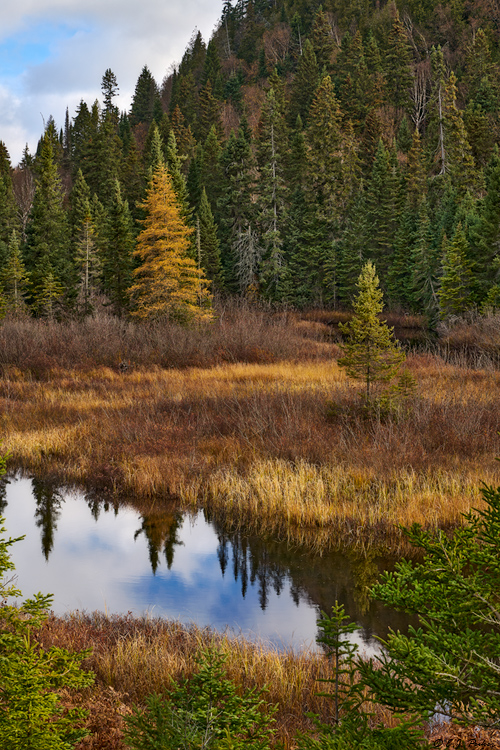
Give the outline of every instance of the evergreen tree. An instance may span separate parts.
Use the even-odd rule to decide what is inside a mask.
[[[63,648],[53,647],[46,650],[32,635],[45,622],[52,603],[52,596],[39,593],[21,604],[11,599],[18,599],[22,594],[12,583],[14,566],[10,558],[10,547],[21,539],[6,539],[3,518],[0,523],[0,573],[2,581],[0,592],[3,603],[0,612],[0,678],[2,706],[0,713],[0,746],[12,750],[61,750],[74,748],[86,734],[82,727],[83,711],[64,705],[63,691],[90,687],[94,676],[81,670],[82,661],[88,656],[88,652],[72,653]],[[5,458],[2,463],[2,473],[5,473]]]
[[[311,33],[309,37],[316,57],[316,60],[320,74],[328,73],[330,68],[335,47],[335,41],[333,35],[332,30],[322,6],[320,6],[315,16]]]
[[[132,279],[132,256],[134,248],[134,239],[133,224],[127,201],[122,198],[120,183],[116,180],[106,219],[99,234],[98,241],[100,249],[100,258],[102,278],[102,285],[115,313],[121,317],[128,306],[129,297],[128,292]]]
[[[0,283],[2,291],[4,303],[7,311],[15,316],[22,314],[26,308],[25,300],[27,295],[27,285],[28,279],[21,253],[20,246],[20,239],[17,231],[13,229],[7,251],[7,256],[6,261],[0,272]]]
[[[438,714],[444,718],[469,727],[497,727],[499,711],[499,686],[498,663],[500,656],[498,612],[498,592],[500,588],[500,490],[484,486],[481,493],[485,502],[482,509],[470,511],[453,535],[443,530],[427,530],[416,524],[405,530],[405,536],[418,552],[414,559],[398,562],[394,571],[384,573],[380,582],[372,588],[371,594],[387,606],[419,616],[419,626],[410,625],[407,634],[390,631],[379,658],[357,661],[362,681],[367,684],[376,700],[396,711],[418,713],[426,722],[430,715]]]
[[[142,70],[137,81],[132,101],[130,113],[130,122],[133,127],[140,123],[145,123],[149,126],[153,120],[155,103],[159,96],[159,91],[155,80],[149,68],[145,65]]]
[[[456,229],[451,241],[447,241],[445,236],[443,243],[442,273],[437,294],[439,301],[441,318],[445,318],[451,315],[458,315],[464,313],[471,305],[471,291],[472,277],[470,263],[468,259],[468,244],[461,222]]]
[[[133,272],[134,282],[129,290],[134,315],[142,319],[167,318],[183,322],[211,318],[210,298],[203,273],[187,255],[192,232],[183,219],[168,171],[162,164],[154,173],[143,206],[146,216],[143,230],[139,233],[134,255],[139,263]]]
[[[400,117],[410,108],[410,91],[413,81],[411,66],[412,61],[410,48],[405,30],[397,10],[388,39],[387,52],[385,58],[385,69],[388,97]]]
[[[216,288],[221,288],[223,280],[220,252],[220,243],[217,234],[217,229],[207,196],[205,188],[202,188],[200,203],[198,214],[197,232],[199,244],[199,266],[202,268],[206,278],[212,281]]]
[[[217,203],[217,213],[220,218],[221,255],[225,282],[230,291],[245,291],[245,285],[251,276],[250,284],[255,282],[253,276],[257,271],[257,259],[260,253],[260,245],[256,238],[254,208],[252,203],[253,181],[253,157],[250,145],[241,126],[236,133],[232,132],[221,155],[221,164],[224,182],[224,188]],[[251,274],[239,272],[237,269],[252,269]]]
[[[18,211],[12,181],[12,170],[9,153],[4,143],[0,140],[0,269],[6,261],[9,252],[8,247],[11,240],[13,231],[17,232],[21,229],[18,215]]]
[[[119,90],[117,80],[115,75],[111,69],[107,68],[103,76],[101,84],[101,89],[103,93],[103,104],[104,102],[103,113],[104,117],[110,116],[115,125],[117,124],[119,115],[118,108],[113,104],[113,100]]]
[[[444,94],[443,111],[445,130],[445,147],[447,160],[446,168],[460,197],[468,190],[476,192],[483,186],[482,175],[476,167],[467,135],[462,115],[456,104],[456,76],[452,73],[449,78]]]
[[[276,299],[281,298],[285,269],[285,264],[283,248],[283,230],[286,220],[284,170],[284,155],[287,150],[284,97],[278,81],[274,79],[275,89],[272,85],[267,94],[261,113],[258,141],[258,159],[260,179],[259,222],[264,253],[261,269],[261,276],[266,296]]]
[[[380,321],[378,317],[383,308],[383,296],[374,266],[369,260],[363,267],[358,280],[358,293],[353,303],[353,318],[347,323],[339,325],[340,330],[347,338],[341,346],[343,356],[337,360],[340,367],[345,367],[348,376],[363,381],[366,389],[365,400],[368,405],[374,384],[388,382],[394,377],[405,358],[404,354],[393,339],[392,330],[384,321]]]
[[[370,230],[366,251],[368,256],[376,263],[384,283],[389,269],[392,263],[401,210],[401,185],[399,171],[395,159],[391,159],[391,155],[380,140],[373,166],[371,177],[367,187],[366,200],[367,219]]]
[[[91,213],[90,203],[87,198],[83,217],[77,237],[75,260],[77,271],[79,275],[79,289],[78,305],[80,312],[84,317],[92,314],[94,309],[93,302],[98,292],[100,273],[100,260],[98,254],[96,242],[96,230]]]
[[[61,182],[54,161],[52,144],[49,136],[42,140],[41,152],[38,162],[38,175],[29,224],[27,228],[26,267],[31,283],[31,299],[39,311],[47,305],[41,302],[42,298],[46,299],[49,290],[51,300],[57,288],[56,298],[60,299],[63,289],[68,301],[74,296],[76,279],[74,266],[71,262],[69,253],[70,243],[70,235],[66,212],[64,208],[64,199]]]
[[[425,312],[431,322],[435,322],[439,306],[439,301],[437,295],[439,270],[439,255],[434,245],[434,239],[432,234],[428,210],[427,201],[423,200],[419,208],[414,245],[412,249],[410,265],[411,269],[410,295],[416,309]]]
[[[293,82],[292,87],[289,109],[289,121],[290,125],[294,126],[299,115],[305,125],[308,117],[309,108],[312,102],[321,72],[317,62],[315,53],[311,42],[306,39]]]

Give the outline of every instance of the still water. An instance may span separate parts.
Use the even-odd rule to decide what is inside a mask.
[[[317,633],[317,620],[321,610],[329,611],[335,599],[344,604],[350,616],[360,624],[354,637],[363,652],[371,653],[378,648],[374,634],[385,635],[388,626],[404,628],[406,623],[398,616],[368,601],[365,590],[388,561],[331,553],[320,557],[292,548],[282,542],[263,542],[260,538],[241,535],[227,536],[200,512],[193,516],[172,512],[142,516],[133,508],[109,506],[82,494],[62,491],[38,479],[11,479],[1,491],[0,511],[5,518],[7,536],[26,538],[11,548],[12,559],[16,567],[17,583],[25,598],[39,591],[54,594],[53,609],[58,615],[73,610],[159,616],[222,630],[226,628],[285,647],[301,648],[314,646]]]

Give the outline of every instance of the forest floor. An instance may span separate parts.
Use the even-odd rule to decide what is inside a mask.
[[[339,354],[336,313],[271,314],[248,307],[221,311],[215,325],[192,331],[160,325],[143,327],[105,317],[80,323],[45,323],[38,321],[6,321],[0,329],[0,433],[3,449],[11,454],[11,468],[51,477],[65,485],[79,485],[132,503],[144,511],[175,500],[183,509],[204,506],[228,526],[263,531],[321,550],[333,545],[381,542],[395,547],[402,541],[399,526],[417,522],[429,527],[457,525],[463,513],[480,505],[480,482],[498,484],[500,445],[500,371],[495,362],[500,346],[490,335],[495,326],[461,325],[442,342],[410,348],[405,365],[416,381],[416,392],[399,406],[366,412],[361,401],[362,384],[348,379],[336,361]],[[411,339],[423,331],[418,319],[395,319],[404,341],[405,325]]]

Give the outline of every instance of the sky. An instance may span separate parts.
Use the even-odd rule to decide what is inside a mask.
[[[96,0],[14,0],[8,3],[3,0],[0,12],[0,140],[6,144],[13,166],[17,166],[27,143],[30,151],[34,151],[49,116],[53,116],[58,128],[63,126],[67,106],[72,119],[82,98],[90,105],[97,99],[102,100],[101,83],[104,72],[109,68],[115,73],[120,91],[115,101],[120,110],[128,110],[138,77],[144,65],[148,66],[159,85],[175,64],[179,63],[195,29],[200,31],[207,43],[222,12],[222,0]]]

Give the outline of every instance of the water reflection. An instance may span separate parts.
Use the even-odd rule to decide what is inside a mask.
[[[150,613],[222,629],[227,626],[242,632],[297,647],[314,644],[319,610],[329,611],[335,599],[343,603],[351,617],[361,624],[358,639],[364,647],[374,646],[373,633],[385,634],[388,626],[405,629],[405,620],[369,601],[367,591],[380,569],[390,563],[368,555],[361,559],[348,554],[331,553],[318,557],[279,542],[265,541],[255,536],[227,535],[221,527],[209,522],[201,513],[191,519],[174,510],[167,512],[152,511],[142,516],[133,509],[100,503],[96,497],[63,493],[56,487],[39,479],[21,479],[7,484],[0,493],[0,503],[9,535],[15,537],[26,534],[26,539],[12,548],[18,583],[25,597],[38,591],[54,593],[54,611],[103,609],[112,612]]]

